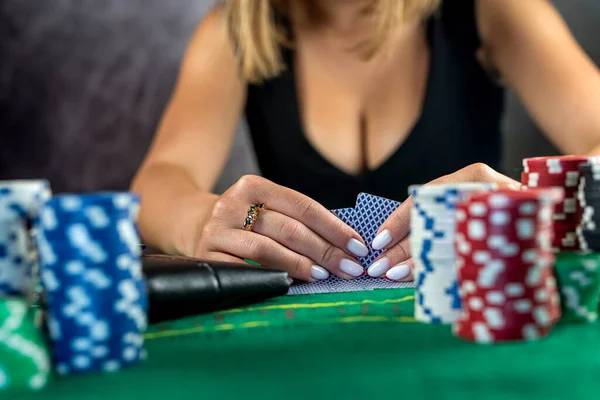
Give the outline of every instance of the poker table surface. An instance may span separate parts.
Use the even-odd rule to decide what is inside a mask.
[[[10,399],[68,400],[73,399],[233,399],[252,398],[273,399],[296,398],[477,399],[596,399],[600,394],[600,324],[557,325],[549,337],[535,342],[486,345],[473,344],[454,337],[449,326],[422,324],[413,319],[414,289],[390,289],[361,292],[280,297],[260,304],[153,325],[146,332],[147,360],[142,364],[114,373],[53,378],[48,387],[39,393],[11,395]]]

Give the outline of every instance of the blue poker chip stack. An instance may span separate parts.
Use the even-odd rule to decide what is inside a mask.
[[[28,295],[32,288],[38,267],[37,254],[30,229],[31,221],[36,218],[42,205],[51,198],[51,191],[49,183],[44,180],[25,180],[21,181],[0,181],[0,296]]]
[[[131,194],[118,193],[112,194],[70,195],[55,197],[45,204],[36,223],[38,229],[37,242],[40,256],[42,282],[47,296],[48,318],[48,329],[53,349],[53,359],[57,372],[62,375],[95,371],[113,372],[145,358],[143,334],[147,326],[147,295],[141,267],[140,243],[135,224],[139,202],[138,197]]]
[[[458,277],[456,265],[456,257],[454,240],[456,229],[455,211],[457,203],[472,193],[494,190],[497,185],[488,183],[460,183],[458,184],[432,184],[421,186],[410,186],[409,193],[412,197],[410,246],[414,264],[415,286],[415,319],[422,322],[436,324],[450,324],[456,321],[460,315],[461,307],[458,285]]]

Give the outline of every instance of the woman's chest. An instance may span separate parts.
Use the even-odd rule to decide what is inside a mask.
[[[356,174],[375,169],[389,158],[406,139],[421,116],[429,82],[430,52],[423,33],[419,29],[401,38],[394,47],[368,61],[362,60],[353,52],[332,50],[314,43],[299,42],[293,62],[296,103],[304,137],[317,152],[340,170],[350,174]]]
[[[312,172],[333,177],[364,176],[364,171],[373,177],[393,171],[404,173],[417,164],[432,161],[438,168],[435,174],[452,172],[453,168],[472,162],[481,161],[496,165],[499,158],[499,125],[503,104],[503,90],[491,83],[473,57],[449,40],[440,24],[433,24],[426,43],[416,41],[410,52],[399,53],[377,69],[367,69],[348,60],[339,59],[316,52],[288,52],[285,59],[288,68],[282,75],[261,85],[250,87],[246,113],[262,170],[275,172],[282,180],[286,170],[309,176]]]

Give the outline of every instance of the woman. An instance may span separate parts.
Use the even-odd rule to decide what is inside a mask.
[[[511,186],[517,183],[495,172],[500,160],[500,119],[503,97],[499,79],[518,94],[547,136],[565,153],[600,154],[600,74],[573,39],[560,17],[547,0],[491,0],[447,1],[440,6],[436,0],[226,0],[202,21],[189,47],[176,88],[148,156],[136,176],[132,189],[143,195],[139,226],[146,242],[167,252],[223,261],[255,260],[264,266],[287,270],[293,278],[309,281],[325,279],[332,273],[348,280],[366,273],[355,258],[377,248],[389,249],[366,272],[371,276],[384,276],[394,280],[412,279],[407,238],[410,201],[405,202],[386,222],[373,243],[364,243],[360,236],[326,209],[351,206],[360,191],[400,200],[406,197],[407,185],[427,182],[492,181]],[[264,178],[246,175],[221,196],[210,193],[226,160],[238,119],[245,113]],[[266,208],[247,229],[243,225],[250,205],[265,203]]]

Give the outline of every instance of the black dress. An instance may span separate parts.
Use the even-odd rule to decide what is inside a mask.
[[[294,73],[293,51],[284,51],[284,59],[287,65],[286,71],[277,77],[261,84],[249,86],[246,107],[246,117],[261,171],[264,177],[305,194],[329,208],[352,207],[359,192],[365,192],[401,201],[406,198],[408,186],[427,182],[476,162],[483,162],[494,168],[499,168],[501,153],[500,121],[503,107],[503,90],[492,82],[474,57],[479,43],[476,26],[473,0],[447,1],[428,23],[428,41],[430,48],[430,67],[422,113],[408,137],[391,157],[376,169],[357,175],[350,175],[333,166],[309,143],[303,132]]]

